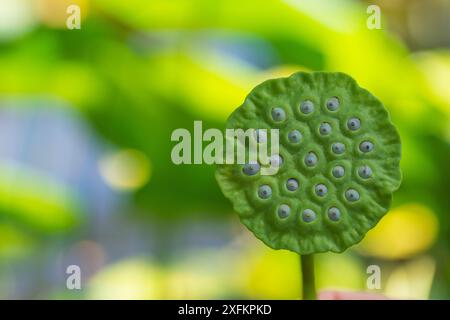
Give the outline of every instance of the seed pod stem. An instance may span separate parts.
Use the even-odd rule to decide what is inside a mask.
[[[303,300],[316,300],[315,276],[314,271],[314,257],[312,253],[308,255],[301,255],[300,258],[301,267],[302,281],[302,296]]]

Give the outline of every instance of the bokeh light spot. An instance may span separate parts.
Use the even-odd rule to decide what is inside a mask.
[[[110,187],[116,190],[123,191],[132,191],[140,188],[146,184],[149,180],[151,175],[151,166],[148,157],[140,151],[132,149],[126,149],[107,155],[100,160],[99,164],[101,176]]]

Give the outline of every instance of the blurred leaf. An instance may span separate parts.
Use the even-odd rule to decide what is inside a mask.
[[[65,231],[74,226],[78,219],[77,214],[79,206],[74,197],[68,189],[47,177],[28,168],[4,163],[0,163],[0,218],[4,221],[14,221],[26,227],[30,227],[41,232],[50,233]]]
[[[10,260],[15,258],[22,257],[28,253],[33,247],[33,239],[29,236],[21,232],[16,228],[8,224],[3,224],[3,222],[0,226],[0,259],[11,261]]]

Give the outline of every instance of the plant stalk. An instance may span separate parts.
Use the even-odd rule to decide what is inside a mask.
[[[314,258],[313,253],[309,255],[304,255],[300,256],[302,280],[302,296],[303,300],[315,300],[316,298],[315,278],[314,269]]]

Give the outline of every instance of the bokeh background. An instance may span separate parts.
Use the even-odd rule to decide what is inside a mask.
[[[241,104],[249,90],[263,80],[303,70],[341,71],[349,74],[384,102],[402,136],[404,181],[389,212],[364,241],[341,254],[317,254],[317,288],[365,291],[368,265],[380,265],[382,288],[374,291],[395,298],[422,299],[450,299],[450,0],[305,1],[207,0],[0,0],[0,298],[89,299],[122,298],[126,299],[301,298],[298,255],[266,248],[241,226],[228,201],[222,196],[214,178],[214,167],[206,165],[176,166],[170,161],[171,133],[176,128],[192,129],[194,120],[203,120],[204,127],[223,128],[228,114]],[[82,269],[82,290],[66,290],[67,266],[74,264]],[[81,30],[66,29],[67,7],[71,4],[81,6]],[[381,7],[381,30],[369,30],[366,24],[370,3]]]

